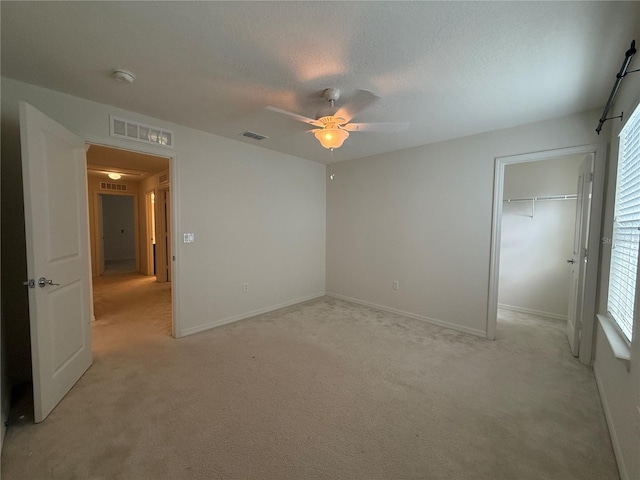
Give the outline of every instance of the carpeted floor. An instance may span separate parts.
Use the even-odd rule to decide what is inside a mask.
[[[613,480],[619,478],[592,371],[578,363],[570,354],[561,322],[502,311],[496,341],[489,341],[327,297],[181,339],[170,339],[169,287],[138,276],[103,278],[96,286],[96,321],[94,325],[94,364],[42,425],[19,419],[9,426],[2,456],[2,479],[334,479]]]
[[[128,259],[124,260],[115,260],[105,261],[104,270],[103,276],[109,276],[116,275],[120,276],[128,274],[133,274],[137,271],[135,259]]]

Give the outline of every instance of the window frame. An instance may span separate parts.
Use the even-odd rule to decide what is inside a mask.
[[[635,225],[623,227],[616,224],[621,214],[621,208],[626,202],[631,203],[633,207],[640,206],[640,104],[638,104],[620,132],[619,139],[618,160],[614,198],[614,215],[611,244],[611,257],[609,267],[609,283],[607,299],[607,313],[620,336],[628,346],[633,342],[637,334],[636,322],[640,301],[638,297],[640,269],[640,217],[631,219]],[[624,269],[632,274],[627,276],[626,288],[617,288],[622,284],[620,271],[614,279],[614,262],[622,263]],[[634,196],[629,200],[621,201],[622,186],[629,188],[625,184],[630,177],[633,182],[631,186]],[[618,254],[615,249],[617,243],[622,247],[626,244],[627,253]],[[633,238],[627,242],[619,239],[625,232]],[[624,165],[628,165],[629,177],[622,177]],[[630,148],[631,152],[627,151],[628,141],[635,142]],[[628,288],[629,277],[633,283],[633,288]],[[624,156],[628,153],[633,156],[630,160]],[[627,138],[633,133],[637,135],[630,140]],[[616,288],[616,294],[612,296],[612,287]],[[635,261],[635,265],[628,266],[630,262]],[[612,301],[615,305],[612,309]]]

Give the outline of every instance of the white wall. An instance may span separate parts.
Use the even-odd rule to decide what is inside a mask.
[[[178,242],[175,249],[174,292],[178,335],[190,334],[228,321],[325,294],[325,165],[275,152],[119,109],[4,78],[2,82],[2,161],[3,251],[10,252],[11,265],[3,265],[3,299],[7,294],[12,300],[10,308],[4,310],[2,320],[11,326],[11,340],[3,339],[5,345],[18,345],[9,363],[22,370],[16,376],[24,378],[30,376],[27,291],[18,284],[5,287],[4,278],[26,278],[26,270],[18,118],[18,100],[24,100],[87,140],[105,142],[161,155],[175,155],[172,188],[176,194],[176,237],[181,238],[184,232],[195,232],[195,243],[187,245]],[[174,131],[176,149],[144,148],[144,144],[123,140],[113,143],[109,137],[109,114],[169,128]],[[11,211],[10,228],[5,230],[4,211]],[[243,282],[249,282],[249,292],[243,293]]]
[[[395,310],[482,336],[486,335],[489,276],[492,203],[495,157],[499,157],[604,142],[595,131],[600,112],[594,111],[570,116],[336,164],[334,180],[327,182],[327,292],[338,296]],[[400,281],[400,290],[392,290],[393,280]]]
[[[631,359],[630,368],[622,362],[614,357],[608,341],[600,325],[597,326],[594,369],[618,463],[622,480],[637,480],[640,475],[640,312],[636,312],[634,336],[631,346]],[[618,135],[624,124],[618,120],[613,120],[606,123],[610,125],[610,150],[602,235],[603,239],[601,246],[601,264],[599,284],[598,309],[599,314],[606,314],[611,250],[611,243],[605,240],[612,238],[612,232],[618,152]],[[610,115],[618,115],[622,111],[627,119],[640,102],[640,73],[634,73],[625,77]],[[631,69],[638,68],[637,54]],[[640,282],[636,287],[640,290]],[[638,33],[640,37],[640,27]]]
[[[500,255],[499,304],[503,307],[526,311],[556,318],[566,319],[568,308],[570,265],[565,261],[572,256],[574,233],[576,201],[571,200],[535,202],[534,208],[531,202],[503,203],[501,247]],[[578,169],[585,156],[574,156],[563,158],[509,165],[505,166],[504,199],[510,199],[555,195],[575,194],[577,190]]]

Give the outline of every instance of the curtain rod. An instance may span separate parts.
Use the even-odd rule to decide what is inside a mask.
[[[630,49],[625,52],[625,58],[619,72],[616,76],[616,80],[606,105],[600,118],[596,131],[599,135],[603,125],[608,120],[618,118],[622,121],[624,112],[622,112],[619,116],[607,118],[608,112],[615,98],[623,78],[629,73],[639,72],[640,70],[626,71],[632,59],[636,52],[635,45],[635,40],[632,40]]]

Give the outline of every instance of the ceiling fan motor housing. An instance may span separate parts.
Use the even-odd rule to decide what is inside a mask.
[[[324,128],[341,128],[343,124],[347,123],[343,117],[339,117],[331,115],[326,116],[317,119],[322,123]]]
[[[335,88],[328,88],[323,91],[323,96],[328,102],[336,101],[340,98],[341,92],[339,89]]]

